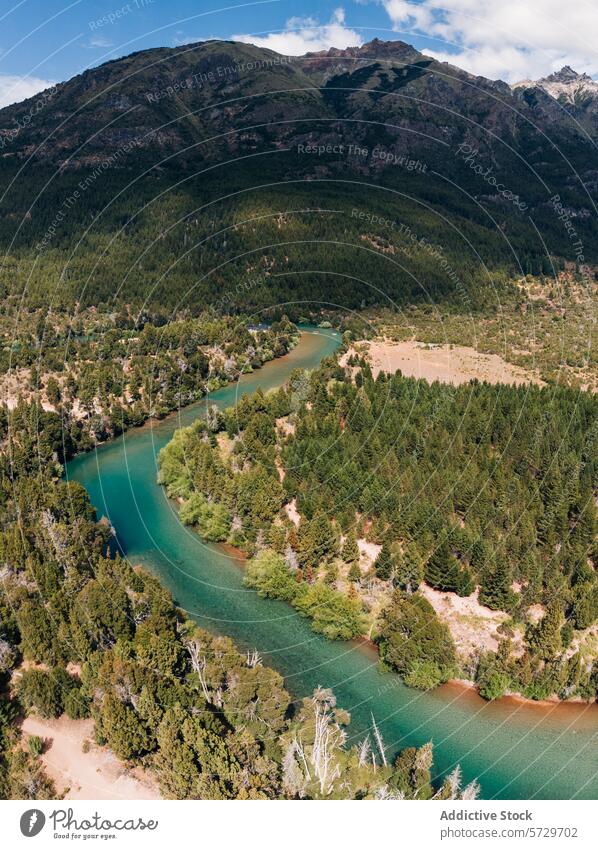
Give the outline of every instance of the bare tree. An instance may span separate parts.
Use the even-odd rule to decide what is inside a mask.
[[[205,671],[207,664],[207,660],[202,645],[196,638],[189,641],[185,644],[190,657],[193,670],[197,673],[205,700],[209,703],[213,702],[209,691],[205,677]]]
[[[461,794],[460,798],[463,800],[474,800],[478,797],[480,790],[480,786],[476,779],[464,788]]]
[[[369,759],[371,751],[371,747],[369,735],[368,734],[361,742],[358,746],[358,763],[360,767],[364,767],[367,763]]]
[[[246,663],[249,668],[253,668],[262,665],[262,658],[256,648],[251,652],[247,651],[247,656]]]
[[[288,796],[292,798],[304,798],[307,786],[311,777],[303,748],[297,740],[293,739],[288,745],[284,755],[282,764],[283,772],[283,786]]]
[[[392,790],[385,784],[377,788],[375,792],[375,798],[378,800],[404,800],[405,796],[403,792],[399,791]]]
[[[460,799],[462,772],[459,763],[452,772],[447,777],[438,791],[434,794],[433,799],[452,800]]]
[[[290,572],[295,572],[299,569],[299,562],[298,557],[295,551],[294,551],[289,544],[286,549],[285,554],[285,563]]]
[[[314,740],[311,752],[310,761],[320,787],[321,795],[328,795],[331,791],[335,780],[340,776],[340,766],[336,758],[336,751],[344,744],[346,737],[345,733],[337,723],[332,712],[336,704],[336,698],[330,689],[317,688],[311,701],[314,713]]]
[[[376,741],[383,765],[387,767],[387,760],[385,754],[383,740],[372,713],[371,715],[374,737]]]

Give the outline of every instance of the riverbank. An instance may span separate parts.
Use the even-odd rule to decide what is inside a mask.
[[[467,618],[472,615],[471,610],[475,611],[475,618],[490,622],[495,629],[509,619],[508,614],[482,607],[477,600],[477,591],[469,598],[462,598],[453,593],[442,593],[424,584],[421,593],[434,607],[437,613],[442,612],[442,606],[448,596],[460,612],[460,616]],[[493,702],[547,706],[552,707],[563,704],[575,704],[589,707],[596,704],[596,700],[585,700],[579,697],[560,699],[556,693],[546,699],[529,699],[520,692],[510,691]],[[215,545],[226,555],[230,557],[241,572],[245,574],[248,560],[247,553],[229,544],[221,543]],[[365,633],[346,642],[371,655],[375,653],[376,663],[380,660],[379,646]],[[470,679],[454,678],[439,686],[439,690],[450,685],[460,685],[475,692],[483,703],[489,702],[480,695],[478,685]],[[488,642],[481,647],[487,650],[495,650],[498,644],[497,639],[490,631],[484,630],[483,635]],[[455,638],[455,629],[462,637],[461,646],[464,639],[462,635],[465,626],[461,622],[452,620],[454,628],[450,631]],[[441,620],[450,623],[452,618],[440,616]],[[466,642],[469,648],[471,647],[468,633]]]
[[[244,375],[250,375],[264,367],[267,363],[277,360],[282,360],[299,344],[303,330],[291,336],[288,352],[271,360],[266,360],[261,365],[239,373],[232,379],[227,381],[221,380],[215,381],[211,389],[183,406],[172,408],[166,412],[158,414],[151,412],[144,415],[142,420],[137,423],[129,424],[123,421],[118,433],[109,433],[105,439],[96,437],[93,442],[77,450],[67,458],[67,462],[81,455],[87,454],[111,443],[125,434],[146,429],[154,429],[162,423],[167,423],[177,417],[181,417],[185,412],[203,408],[203,412],[207,413],[211,395],[239,382],[240,378]],[[89,413],[82,410],[79,404],[73,406],[74,414],[72,419],[76,422],[86,422],[89,418]],[[10,411],[18,404],[18,398],[8,399],[0,397],[0,404],[4,403]],[[46,412],[57,412],[54,407],[43,401],[42,406]]]
[[[546,608],[522,596],[516,619],[513,612],[523,585],[511,582],[512,607],[502,610],[483,604],[484,586],[472,580],[466,592],[442,591],[423,581],[424,565],[411,589],[420,588],[412,597],[396,597],[391,572],[378,571],[383,547],[371,541],[372,526],[356,513],[360,536],[353,538],[354,553],[344,553],[351,534],[340,534],[334,506],[323,522],[306,523],[306,514],[299,515],[295,501],[277,485],[284,479],[283,459],[292,428],[285,415],[292,408],[274,396],[268,400],[276,406],[272,410],[260,395],[243,408],[244,426],[250,434],[252,404],[259,403],[260,415],[269,421],[270,431],[263,431],[277,453],[269,455],[267,462],[277,467],[277,476],[272,468],[265,490],[251,495],[265,508],[270,492],[276,492],[276,499],[265,524],[265,512],[255,517],[261,540],[243,529],[256,527],[230,493],[247,489],[250,461],[243,459],[244,433],[233,416],[226,419],[226,430],[209,446],[205,426],[181,428],[159,456],[159,479],[169,496],[177,496],[182,521],[207,538],[233,541],[246,549],[242,555],[251,557],[244,582],[262,597],[284,601],[308,619],[314,631],[332,639],[346,640],[368,636],[380,643],[385,658],[386,637],[393,627],[385,612],[394,605],[393,617],[398,617],[406,607],[413,618],[420,609],[437,635],[446,634],[446,651],[452,660],[443,667],[438,660],[436,674],[412,678],[395,654],[393,668],[401,670],[412,687],[427,689],[438,685],[456,672],[475,681],[481,694],[490,700],[516,690],[522,698],[559,700],[568,695],[584,700],[592,694],[589,683],[578,687],[581,672],[572,686],[564,675],[553,675],[541,690],[530,673],[519,675],[520,668],[535,663],[534,671],[542,673],[547,667],[533,655],[533,636],[538,620],[547,614]],[[218,536],[214,535],[197,507],[199,499],[224,516],[218,527]],[[202,477],[202,466],[219,469],[218,484]],[[410,651],[431,652],[424,639],[414,636]],[[314,526],[320,548],[317,558],[308,552]],[[569,645],[578,647],[586,635],[581,628],[569,639]],[[202,458],[200,467],[186,459],[195,457],[200,450]],[[583,673],[589,680],[589,670],[584,659]],[[234,534],[231,519],[234,515],[238,523]],[[562,669],[569,657],[562,652]],[[222,499],[218,492],[227,492],[230,497]]]
[[[493,610],[480,604],[478,597],[479,587],[468,598],[449,592],[441,592],[423,582],[417,592],[430,603],[440,621],[447,625],[457,649],[459,664],[463,667],[468,664],[475,664],[479,650],[496,653],[501,639],[499,629],[512,621],[506,612]],[[312,625],[317,633],[326,633],[314,624],[311,612],[295,600],[289,601],[289,592],[280,575],[272,583],[280,590],[280,595],[273,595],[271,590],[263,592],[259,583],[247,582],[248,553],[228,543],[218,543],[214,546],[232,561],[244,577],[243,581],[268,598],[280,600],[299,610]],[[577,696],[562,700],[556,693],[545,699],[529,699],[519,691],[508,691],[499,699],[516,699],[518,703],[541,704],[553,706],[564,703],[586,705],[596,704],[595,700],[587,700]],[[379,646],[364,632],[358,636],[347,639],[347,643],[375,654],[377,663],[379,659]],[[512,655],[519,657],[525,653],[525,647],[522,628],[516,629],[512,627]],[[479,694],[481,690],[476,682],[465,678],[452,678],[447,683],[461,682]],[[345,592],[333,590],[321,580],[312,585],[347,599]],[[325,609],[329,599],[323,595],[319,605]],[[390,590],[386,601],[378,602],[381,608],[390,602]],[[289,587],[296,587],[295,579],[289,578]],[[183,499],[177,498],[174,503],[179,507]],[[192,532],[202,539],[195,528]],[[272,557],[277,555],[271,551]]]
[[[318,686],[333,688],[339,704],[352,715],[349,744],[361,741],[371,730],[372,714],[382,734],[389,758],[400,749],[434,741],[434,778],[439,781],[460,763],[465,782],[480,778],[483,798],[523,799],[532,798],[598,798],[595,770],[594,735],[598,717],[596,706],[553,705],[549,715],[539,715],[533,702],[529,711],[508,701],[485,702],[471,690],[454,691],[449,684],[429,692],[409,690],[395,673],[380,674],[377,655],[353,643],[330,641],[312,631],[306,619],[285,603],[263,599],[243,585],[241,568],[233,552],[203,542],[193,531],[180,525],[176,508],[156,482],[158,453],[178,427],[191,424],[205,406],[201,404],[114,440],[90,454],[81,455],[67,464],[67,478],[84,484],[99,515],[106,515],[115,529],[118,547],[132,564],[140,564],[154,574],[195,622],[213,633],[230,636],[243,651],[257,649],[264,662],[279,671],[298,703]],[[303,335],[301,343],[287,357],[266,364],[258,374],[243,376],[236,385],[213,394],[209,400],[223,409],[260,387],[266,392],[283,384],[295,368],[311,370],[340,346],[339,335],[320,331]],[[571,708],[585,712],[572,721]]]

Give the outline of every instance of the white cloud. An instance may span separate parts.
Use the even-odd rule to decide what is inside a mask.
[[[102,36],[95,36],[90,38],[88,42],[82,45],[85,48],[93,49],[106,48],[113,46],[113,42],[106,38]]]
[[[448,61],[473,73],[495,78],[500,77],[512,82],[524,78],[538,78],[559,69],[567,63],[577,71],[598,74],[598,51],[594,48],[598,38],[598,16],[593,0],[577,0],[567,3],[562,0],[448,0],[424,0],[416,3],[405,0],[379,0],[386,10],[395,29],[429,36],[440,40],[438,48],[422,51],[443,61]]]
[[[253,44],[257,46],[270,49],[285,55],[302,55],[308,52],[325,50],[331,47],[344,48],[351,46],[360,46],[363,42],[362,37],[355,31],[345,26],[345,12],[343,8],[337,8],[334,12],[330,21],[326,24],[321,25],[313,17],[294,17],[287,20],[285,30],[280,32],[272,32],[263,37],[245,34],[231,36],[233,40]]]
[[[26,99],[47,88],[51,87],[54,83],[50,81],[33,77],[21,77],[13,75],[0,74],[0,108]]]

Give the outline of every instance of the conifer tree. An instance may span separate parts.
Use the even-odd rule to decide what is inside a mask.
[[[361,570],[359,566],[359,563],[356,559],[351,565],[348,574],[348,578],[350,582],[355,583],[361,581]]]
[[[300,565],[316,569],[322,564],[329,562],[338,552],[338,542],[336,534],[332,525],[325,513],[318,513],[311,521],[307,522],[302,521],[298,530],[298,550]]]
[[[549,605],[544,616],[533,630],[529,640],[531,648],[541,657],[547,661],[555,657],[562,647],[561,632],[561,628],[563,624],[563,615],[560,599],[554,599]]]
[[[426,565],[425,576],[427,583],[437,589],[454,591],[456,588],[456,582],[457,564],[447,539],[445,536],[433,552]]]
[[[402,554],[398,554],[395,559],[394,584],[401,589],[409,593],[416,591],[423,579],[423,561],[415,545],[411,543],[406,545]]]
[[[512,576],[511,571],[505,557],[501,554],[499,554],[497,565],[489,577],[485,581],[480,593],[480,602],[494,610],[509,611],[513,605]]]
[[[343,561],[349,564],[352,564],[359,560],[360,553],[355,533],[352,530],[347,536],[343,544],[341,554]]]
[[[382,580],[387,581],[392,578],[394,566],[394,560],[389,543],[385,540],[374,564],[376,576]]]
[[[331,561],[326,567],[324,579],[325,583],[330,586],[335,587],[339,577],[339,571],[337,563],[335,561]]]

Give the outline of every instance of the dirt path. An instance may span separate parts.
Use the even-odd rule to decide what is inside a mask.
[[[45,751],[41,757],[47,773],[54,781],[59,794],[66,791],[66,798],[91,800],[110,799],[145,800],[160,799],[159,792],[149,775],[138,768],[129,771],[110,750],[90,742],[89,751],[83,752],[83,742],[93,740],[93,720],[72,720],[64,715],[55,720],[45,720],[31,716],[27,717],[22,724],[23,734],[39,736],[46,741]]]

